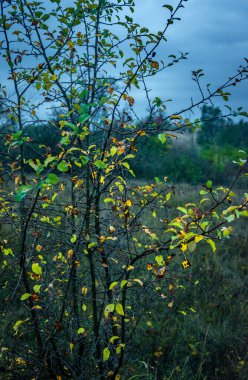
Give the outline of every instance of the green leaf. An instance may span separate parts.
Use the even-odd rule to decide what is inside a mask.
[[[19,190],[16,194],[15,197],[15,201],[18,202],[22,201],[26,196],[28,193],[28,192],[32,190],[32,186],[30,185],[23,185],[25,186],[21,186]]]
[[[81,334],[84,333],[85,329],[82,327],[81,327],[77,330],[77,334]]]
[[[236,215],[232,214],[224,218],[226,219],[228,223],[230,223],[235,220],[235,216]]]
[[[65,161],[61,161],[58,166],[57,169],[62,172],[67,172],[68,170],[68,163]]]
[[[46,183],[49,184],[57,184],[59,180],[58,181],[58,177],[54,174],[52,174],[52,173],[48,175],[46,179]]]
[[[70,140],[68,136],[64,136],[66,137],[62,137],[61,140],[61,144],[64,145],[68,145],[70,142]]]
[[[122,165],[123,166],[129,170],[130,168],[130,166],[128,162],[123,162],[121,163]]]
[[[87,165],[87,164],[89,160],[90,159],[86,156],[81,156],[80,159],[83,165]]]
[[[118,303],[116,306],[116,308],[115,308],[117,313],[122,316],[124,316],[125,315],[122,304]]]
[[[178,312],[185,316],[187,315],[187,312],[185,311],[181,311],[183,310],[180,311]]]
[[[13,252],[11,248],[4,248],[3,251],[4,255],[7,256],[10,254],[11,255],[14,257],[14,256]]]
[[[114,341],[120,338],[118,337],[120,336],[112,336],[110,339],[110,341],[113,345],[114,343]]]
[[[104,313],[104,315],[107,319],[110,312],[111,313],[114,311],[115,305],[113,304],[108,304],[105,308]]]
[[[73,234],[70,240],[71,240],[71,243],[75,243],[77,239],[77,235],[75,234]]]
[[[73,130],[74,131],[76,131],[78,129],[77,126],[67,121],[66,121],[64,125],[71,127]]]
[[[103,361],[107,361],[109,359],[110,355],[110,351],[107,346],[105,349],[104,347],[103,354]]]
[[[40,174],[40,173],[43,169],[43,164],[42,166],[40,162],[37,158],[35,161],[31,159],[28,162],[31,167],[39,174]]]
[[[32,269],[33,273],[37,274],[38,275],[42,275],[42,270],[41,266],[37,263],[33,263],[32,265]]]
[[[97,242],[92,242],[88,244],[88,249],[92,248],[93,247],[97,246]]]
[[[27,321],[27,319],[25,320],[19,320],[14,324],[13,328],[16,332],[17,331],[19,326],[23,323]]]
[[[42,285],[35,285],[34,284],[33,289],[35,293],[40,293],[40,289]]]
[[[183,207],[179,207],[181,206],[177,207],[178,210],[185,214],[187,214],[187,210]]]
[[[48,14],[46,14],[42,16],[42,20],[43,22],[47,21],[50,17],[50,15]]]
[[[115,281],[111,283],[109,287],[110,291],[111,290],[118,284],[118,281]]]
[[[80,123],[85,123],[90,117],[90,115],[86,114],[82,115],[80,115],[78,119]]]
[[[244,111],[240,112],[239,111],[239,115],[246,117],[248,117],[248,112],[242,112]]]
[[[167,4],[166,4],[162,6],[168,9],[172,12],[173,12],[173,7],[171,5]]]
[[[94,165],[99,169],[104,169],[108,166],[103,162],[104,161],[98,160],[94,162]]]
[[[120,288],[122,289],[128,282],[127,280],[122,280],[120,284]]]
[[[85,89],[81,91],[79,95],[80,98],[83,99],[87,97],[87,95],[88,91]]]
[[[206,182],[206,185],[207,189],[210,189],[208,190],[212,189],[212,184],[213,186],[212,180],[211,182],[210,180]]]
[[[24,293],[21,297],[22,302],[24,300],[25,300],[31,296],[32,295],[28,293]]]
[[[165,143],[167,139],[165,134],[163,133],[158,135],[158,140],[161,141],[162,145],[163,144]]]
[[[13,134],[12,135],[13,140],[15,141],[20,140],[21,137],[23,133],[23,131],[19,131]]]
[[[89,105],[87,104],[81,104],[80,106],[81,110],[80,115],[88,115],[89,109]]]
[[[110,203],[110,202],[114,204],[115,204],[115,200],[111,198],[105,198],[104,201],[106,203]]]
[[[155,258],[155,260],[158,264],[160,266],[164,265],[164,259],[162,255],[157,255]]]
[[[113,157],[117,152],[117,148],[118,147],[112,146],[110,150],[110,155]]]
[[[196,248],[196,244],[195,241],[191,241],[188,245],[190,252],[194,252]]]
[[[49,163],[55,160],[57,158],[54,156],[48,156],[44,162],[44,167],[47,167]]]

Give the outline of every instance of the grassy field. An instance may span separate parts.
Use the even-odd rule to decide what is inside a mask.
[[[147,316],[146,320],[136,338],[137,345],[134,349],[134,354],[143,340],[147,342],[144,349],[143,360],[139,362],[139,368],[134,371],[138,379],[165,380],[246,380],[248,375],[248,359],[246,343],[248,336],[248,304],[247,300],[248,290],[248,266],[247,262],[248,232],[247,220],[243,219],[233,223],[233,232],[230,238],[216,245],[218,250],[214,253],[206,247],[192,255],[192,266],[190,272],[186,277],[180,278],[172,286],[171,293],[172,307],[168,308],[167,304],[153,300],[154,305],[152,314]],[[173,203],[177,205],[198,200],[199,196],[199,186],[191,186],[186,184],[176,185],[176,193]],[[243,189],[237,189],[236,193],[242,198]],[[147,219],[153,216],[147,214]],[[140,377],[142,370],[144,375]]]

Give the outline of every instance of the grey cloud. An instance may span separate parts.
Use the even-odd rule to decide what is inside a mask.
[[[153,91],[153,96],[172,97],[175,101],[169,105],[169,110],[180,109],[189,104],[191,96],[195,99],[200,95],[191,79],[191,70],[203,68],[206,74],[202,83],[211,83],[218,86],[230,76],[234,74],[241,63],[244,63],[243,58],[248,56],[248,30],[247,26],[248,2],[242,1],[237,2],[232,0],[189,0],[180,12],[181,21],[174,24],[167,33],[168,43],[158,50],[158,57],[164,59],[170,54],[180,51],[189,51],[189,59],[168,70],[149,81],[149,86]],[[151,28],[154,32],[162,29],[168,15],[167,9],[161,7],[166,1],[154,1],[147,0],[137,2],[138,8],[136,15],[141,23]],[[247,107],[248,83],[242,83],[237,87],[232,89],[232,97],[231,104],[235,107],[240,106]],[[178,2],[174,0],[167,2],[175,6]],[[215,104],[221,105],[220,101]]]

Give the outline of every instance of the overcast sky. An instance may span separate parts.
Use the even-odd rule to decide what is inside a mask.
[[[189,52],[189,59],[184,61],[168,69],[150,81],[150,86],[156,95],[162,98],[173,98],[173,102],[169,106],[169,111],[177,110],[189,104],[191,95],[195,100],[199,95],[195,84],[191,79],[191,70],[203,69],[205,73],[205,83],[211,83],[217,86],[222,84],[227,78],[235,73],[240,64],[244,62],[243,57],[248,58],[248,0],[189,0],[180,12],[181,21],[174,24],[169,30],[167,35],[168,41],[158,52],[157,57],[164,59],[170,54],[181,52]],[[174,0],[168,1],[158,0],[137,0],[137,11],[135,15],[138,22],[148,26],[154,31],[161,29],[170,12],[161,6],[168,3],[175,6],[179,1]],[[235,107],[242,106],[248,109],[248,80],[231,90],[232,94],[230,105]],[[141,110],[142,95],[136,94],[137,101]]]
[[[184,60],[153,77],[149,81],[148,86],[152,91],[152,97],[158,96],[162,99],[174,99],[168,106],[168,112],[172,113],[184,108],[190,104],[192,96],[195,101],[200,98],[199,91],[192,80],[191,70],[203,69],[205,74],[203,84],[212,83],[213,88],[220,86],[228,77],[234,75],[240,64],[244,62],[243,58],[248,56],[248,30],[247,26],[248,8],[248,0],[189,0],[185,3],[185,8],[180,10],[178,16],[182,18],[169,28],[167,36],[168,42],[157,50],[156,60],[163,59],[168,62],[168,55],[183,52],[189,52],[189,60]],[[168,2],[175,7],[179,0],[136,0],[137,7],[133,18],[141,25],[149,27],[153,33],[163,29],[170,12],[161,6]],[[234,107],[243,106],[248,112],[248,80],[232,90],[230,105]],[[146,110],[144,106],[144,94],[141,90],[134,93],[136,110],[140,114],[145,116]],[[2,83],[6,80],[7,76],[2,69]],[[216,105],[224,104],[216,101]]]

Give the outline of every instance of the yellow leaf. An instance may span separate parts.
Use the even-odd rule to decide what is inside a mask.
[[[162,351],[158,351],[153,354],[157,357],[159,357],[163,355],[163,352]]]
[[[33,311],[33,309],[36,310],[42,309],[43,308],[39,305],[35,305],[37,306],[33,306],[32,309]]]
[[[134,269],[134,266],[130,265],[127,267],[127,271],[130,271]]]
[[[195,242],[197,243],[201,241],[203,238],[203,236],[199,235],[198,234],[195,238]]]
[[[181,247],[181,251],[184,252],[187,250],[188,245],[186,243],[182,243]]]
[[[208,239],[206,240],[207,242],[211,247],[213,252],[217,251],[216,250],[216,246],[215,243],[212,239]]]
[[[190,267],[191,265],[189,261],[190,260],[184,260],[182,263],[183,270],[184,269],[186,269]]]
[[[88,288],[86,287],[82,287],[81,292],[82,290],[82,294],[87,295],[88,291]]]
[[[23,358],[19,357],[15,359],[17,365],[25,365],[26,363],[26,362]]]
[[[125,204],[127,207],[131,207],[132,205],[132,201],[131,200],[127,200],[125,203]]]
[[[139,279],[135,279],[132,281],[139,283],[140,286],[143,286],[143,282]]]
[[[172,120],[181,120],[182,118],[182,116],[178,115],[171,115],[170,118]]]
[[[116,231],[114,226],[109,226],[109,231],[110,233],[114,233]]]
[[[68,249],[67,256],[68,258],[72,258],[74,254],[73,250],[71,248],[69,251]]]

